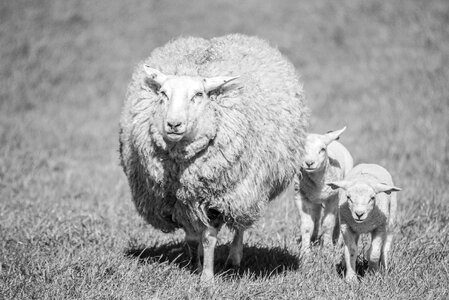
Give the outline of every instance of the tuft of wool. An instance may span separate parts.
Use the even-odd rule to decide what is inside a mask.
[[[135,69],[128,90],[120,122],[120,152],[121,164],[128,179],[134,203],[138,212],[153,226],[166,232],[181,228],[197,231],[217,218],[232,228],[245,228],[253,224],[260,216],[267,203],[281,193],[290,183],[301,166],[309,114],[304,102],[304,93],[293,65],[265,41],[255,37],[234,34],[208,40],[194,37],[179,38],[153,51],[150,56]],[[198,121],[199,134],[195,140],[170,146],[165,143],[160,130],[164,112],[157,96],[150,87],[143,67],[144,63],[168,75],[182,75],[208,77],[221,76],[240,76],[237,88],[221,90],[211,95],[211,100]]]

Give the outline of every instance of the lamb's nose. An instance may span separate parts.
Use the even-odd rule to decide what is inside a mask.
[[[355,213],[355,214],[358,218],[359,219],[364,215],[363,211],[362,213]]]
[[[312,161],[307,161],[305,162],[308,167],[312,166],[314,162]]]

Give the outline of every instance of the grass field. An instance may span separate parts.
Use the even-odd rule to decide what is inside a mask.
[[[292,299],[296,298],[347,299],[383,298],[396,299],[449,299],[449,2],[445,0],[415,1],[325,1],[180,1],[74,1],[18,0],[0,2],[0,299],[221,299]],[[211,37],[237,32],[261,36],[279,48],[295,65],[302,77],[307,95],[307,104],[312,110],[311,131],[322,132],[348,126],[341,140],[351,150],[356,162],[376,162],[388,168],[402,191],[398,194],[399,214],[389,274],[365,275],[359,285],[348,285],[337,274],[340,253],[314,249],[310,260],[299,257],[299,220],[292,200],[287,196],[273,202],[263,219],[247,232],[243,266],[238,274],[221,273],[231,233],[225,230],[220,234],[216,268],[218,275],[215,287],[208,289],[198,285],[198,276],[185,267],[181,232],[166,235],[145,224],[135,212],[126,179],[118,164],[118,123],[121,107],[133,67],[156,47],[180,35]]]

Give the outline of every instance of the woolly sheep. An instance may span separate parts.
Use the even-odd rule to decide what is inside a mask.
[[[346,126],[340,130],[323,134],[308,134],[306,139],[304,160],[301,169],[302,178],[299,182],[299,191],[296,191],[295,202],[300,214],[302,243],[301,244],[301,253],[305,254],[309,252],[310,241],[314,242],[317,238],[321,222],[322,228],[323,244],[328,247],[332,245],[332,242],[337,240],[339,233],[338,210],[338,191],[334,191],[324,183],[336,180],[342,180],[353,166],[353,160],[351,155],[347,149],[340,143],[336,141],[346,128]],[[323,217],[321,218],[323,209]]]
[[[387,170],[380,166],[375,164],[359,164],[352,169],[343,181],[339,181],[328,183],[334,189],[340,188],[342,192],[340,193],[339,206],[341,229],[345,244],[344,259],[346,267],[346,280],[351,281],[356,279],[355,265],[357,256],[357,245],[360,234],[367,233],[371,233],[371,245],[368,253],[369,269],[374,271],[379,268],[379,262],[386,271],[388,254],[393,238],[392,227],[395,220],[397,204],[396,193],[390,193],[402,190],[393,185],[393,181],[391,176]]]
[[[170,232],[182,227],[193,258],[197,257],[202,282],[213,280],[214,250],[219,230],[224,223],[236,232],[228,258],[228,263],[235,266],[240,264],[243,248],[243,231],[258,219],[267,203],[278,195],[291,183],[301,164],[308,117],[308,112],[304,105],[303,91],[294,67],[275,49],[259,38],[235,34],[209,40],[191,37],[179,38],[152,52],[150,57],[136,68],[129,86],[120,124],[120,149],[121,163],[129,182],[133,201],[139,214],[151,225],[165,232]]]

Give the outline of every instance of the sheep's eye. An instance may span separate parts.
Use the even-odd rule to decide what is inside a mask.
[[[372,202],[376,199],[375,198],[373,195],[370,199],[370,202]]]
[[[350,196],[348,194],[347,196],[347,200],[351,202],[352,202],[352,200]]]
[[[325,148],[321,148],[320,151],[320,153],[322,153],[326,151],[326,149]]]
[[[165,98],[169,98],[168,97],[165,91],[160,91],[160,95]]]
[[[195,97],[203,97],[203,92],[197,92],[195,95]]]

